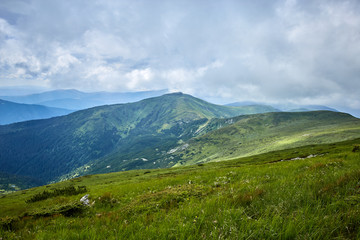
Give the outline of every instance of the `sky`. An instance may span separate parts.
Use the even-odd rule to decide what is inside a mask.
[[[242,0],[51,0],[0,0],[0,87],[15,86],[32,86],[50,89],[76,89],[84,91],[118,91],[122,92],[167,89],[186,93],[220,102],[251,101],[274,103],[318,104],[360,112],[360,0]]]

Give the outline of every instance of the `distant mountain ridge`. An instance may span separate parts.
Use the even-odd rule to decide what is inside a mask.
[[[316,111],[323,110],[337,112],[339,111],[333,108],[321,105],[304,105],[302,106],[291,108],[285,111],[293,112],[297,112],[312,111]]]
[[[113,104],[135,102],[147,98],[159,96],[169,92],[166,90],[149,91],[131,92],[92,92],[88,93],[79,91],[74,89],[68,89],[64,90],[56,90],[33,94],[18,96],[0,96],[1,100],[2,99],[19,103],[33,104],[37,104],[46,106],[51,107],[62,108],[76,110],[80,110],[97,106]]]
[[[307,105],[287,104],[269,104],[256,102],[250,101],[243,101],[241,102],[235,102],[227,104],[225,105],[228,106],[239,106],[258,105],[269,105],[273,107],[279,111],[292,112],[296,112],[315,111],[322,111],[322,110],[338,112],[339,111],[333,108],[321,105]]]
[[[31,120],[38,119],[43,119],[48,118],[65,115],[73,112],[72,110],[57,108],[48,107],[40,105],[28,104],[21,104],[7,101],[0,99],[0,125]]]

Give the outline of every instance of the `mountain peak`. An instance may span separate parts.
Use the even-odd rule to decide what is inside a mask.
[[[167,95],[174,96],[178,96],[187,95],[181,92],[174,92],[172,93],[164,94]]]

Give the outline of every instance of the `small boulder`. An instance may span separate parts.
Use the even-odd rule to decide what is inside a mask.
[[[89,194],[87,194],[83,196],[80,200],[81,203],[86,206],[90,206],[90,202],[88,198],[89,198]]]

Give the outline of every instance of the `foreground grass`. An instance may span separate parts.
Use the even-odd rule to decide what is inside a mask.
[[[350,141],[325,145],[316,145],[274,152],[230,161],[162,170],[143,170],[87,176],[60,183],[22,191],[0,197],[0,216],[1,220],[0,235],[2,239],[195,239],[360,239],[360,152],[354,147],[360,144],[360,139]],[[40,201],[26,203],[26,201],[46,191],[53,192],[71,186],[85,186],[92,206],[85,207],[78,203],[83,194],[52,196]]]

